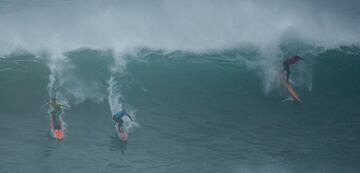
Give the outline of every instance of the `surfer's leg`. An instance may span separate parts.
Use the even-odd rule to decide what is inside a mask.
[[[290,66],[286,64],[282,64],[284,65],[284,71],[286,71],[286,81],[288,82],[290,74]]]
[[[56,123],[56,119],[55,112],[54,111],[50,113],[52,118],[54,122],[55,123]]]
[[[118,130],[120,133],[120,129],[122,125],[122,123],[121,122],[118,122]]]
[[[123,127],[124,127],[124,122],[121,118],[118,124],[119,125],[118,128],[120,132],[120,128]]]
[[[287,66],[289,66],[285,63],[281,64],[283,65],[283,69],[278,73],[283,73],[285,71],[286,73],[287,69]]]
[[[287,83],[289,81],[290,71],[289,67],[286,71],[287,73]]]
[[[61,124],[59,116],[60,116],[60,113],[56,111],[53,111],[52,114],[54,122],[54,128],[58,130],[61,129],[61,125],[59,124]]]

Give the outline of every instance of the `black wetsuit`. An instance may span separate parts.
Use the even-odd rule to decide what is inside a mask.
[[[285,62],[283,62],[283,70],[281,70],[286,72],[286,81],[290,80],[289,79],[290,73],[290,64],[288,64]]]

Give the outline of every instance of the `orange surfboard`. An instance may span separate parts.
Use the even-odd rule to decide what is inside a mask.
[[[57,127],[55,124],[55,120],[54,122],[53,116],[50,116],[50,130],[51,134],[54,138],[58,140],[62,140],[64,137],[64,131],[62,122],[62,118],[60,114],[59,116],[59,120],[58,120],[60,124],[59,123]]]
[[[302,102],[300,98],[295,91],[291,85],[284,79],[282,78],[284,77],[280,77],[280,78],[282,81],[284,85],[287,89],[287,90],[293,99],[302,104]]]
[[[64,136],[63,131],[61,130],[55,130],[53,133],[55,138],[58,140],[62,140]]]

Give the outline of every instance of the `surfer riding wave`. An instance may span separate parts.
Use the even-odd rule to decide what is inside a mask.
[[[63,113],[63,109],[68,109],[71,107],[68,105],[62,104],[58,102],[57,103],[56,97],[53,97],[52,100],[44,104],[43,106],[49,105],[51,109],[51,111],[50,113],[55,123],[54,122],[55,126],[55,129],[59,129],[60,128],[59,125],[60,127],[59,119],[60,121],[59,116]]]
[[[127,116],[132,122],[133,120],[133,118],[127,113],[125,109],[122,109],[120,112],[116,112],[113,116],[113,120],[116,122],[114,123],[118,123],[118,128],[120,131],[121,126],[122,128],[124,123],[123,117]]]
[[[294,56],[290,56],[286,58],[283,62],[283,69],[279,72],[281,73],[285,71],[286,73],[286,79],[287,83],[289,81],[290,73],[290,65],[294,64],[298,61],[301,60],[305,60],[301,57],[296,55]]]

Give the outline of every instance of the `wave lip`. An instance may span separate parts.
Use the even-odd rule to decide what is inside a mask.
[[[219,50],[237,47],[241,44],[251,44],[262,49],[277,49],[285,37],[295,37],[306,43],[332,47],[342,45],[359,44],[360,38],[358,31],[360,27],[356,14],[346,13],[347,8],[341,11],[334,12],[332,7],[325,7],[321,4],[308,1],[298,2],[287,2],[279,0],[265,1],[230,1],[214,1],[153,1],[121,2],[111,1],[107,2],[89,1],[56,2],[42,3],[30,3],[26,5],[4,1],[0,4],[9,6],[0,13],[2,24],[0,35],[0,52],[5,54],[19,47],[24,48],[34,53],[46,49],[61,53],[84,47],[95,49],[112,49],[118,52],[139,47],[143,47],[152,49],[196,51],[206,51],[215,49]]]

